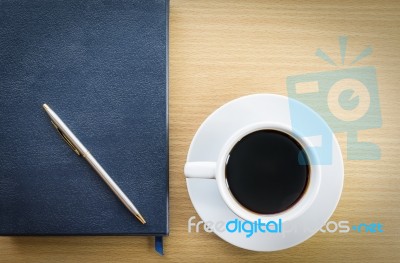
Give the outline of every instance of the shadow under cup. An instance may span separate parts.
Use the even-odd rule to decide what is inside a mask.
[[[265,129],[256,131],[246,135],[233,146],[226,160],[225,171],[226,182],[230,192],[239,204],[246,209],[254,213],[266,215],[283,212],[295,205],[303,196],[307,189],[310,179],[311,172],[309,159],[302,145],[293,137],[285,132],[269,129]]]

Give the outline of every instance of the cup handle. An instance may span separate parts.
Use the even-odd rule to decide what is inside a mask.
[[[216,163],[214,162],[187,162],[185,165],[184,169],[184,173],[186,178],[196,178],[211,179],[215,179],[216,167]]]

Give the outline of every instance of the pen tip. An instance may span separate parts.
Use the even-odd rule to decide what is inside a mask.
[[[139,221],[143,224],[146,224],[146,222],[144,218],[139,214],[134,215],[136,216]]]
[[[49,109],[49,107],[46,103],[44,105],[43,103],[43,107],[45,110]]]

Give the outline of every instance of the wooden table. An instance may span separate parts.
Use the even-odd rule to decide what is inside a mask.
[[[400,1],[290,1],[286,0],[274,1],[230,1],[216,0],[188,1],[172,0],[170,7],[170,225],[170,236],[165,239],[165,256],[160,257],[153,250],[153,239],[145,237],[32,237],[15,238],[0,237],[0,262],[96,262],[111,261],[115,262],[158,261],[226,261],[230,262],[251,261],[282,262],[400,262],[400,160],[397,150],[400,145]],[[188,233],[188,219],[193,216],[200,220],[192,205],[187,192],[183,171],[186,155],[193,136],[204,119],[218,107],[231,100],[244,95],[259,93],[271,93],[287,95],[285,79],[289,76],[349,67],[346,60],[345,66],[334,67],[315,56],[316,48],[321,48],[334,60],[340,62],[338,36],[348,35],[347,58],[353,58],[367,46],[373,47],[373,54],[358,62],[358,66],[370,65],[376,67],[383,124],[382,128],[360,132],[360,138],[379,144],[382,151],[382,159],[374,161],[345,161],[345,183],[341,200],[331,220],[347,220],[353,223],[381,222],[384,226],[384,233],[319,233],[300,245],[283,251],[268,253],[251,252],[232,246],[214,235],[203,231],[199,233]],[[345,159],[346,155],[346,134],[337,134]]]

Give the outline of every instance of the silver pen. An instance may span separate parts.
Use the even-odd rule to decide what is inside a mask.
[[[86,148],[71,131],[52,109],[46,104],[43,104],[43,107],[49,116],[54,127],[55,127],[62,137],[73,150],[77,155],[81,156],[87,160],[87,161],[104,181],[111,189],[131,213],[136,216],[139,221],[143,224],[147,223],[146,222],[135,206],[102,167],[90,153]]]

